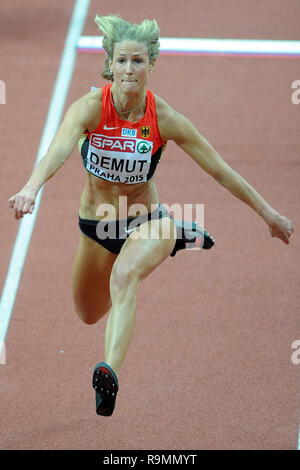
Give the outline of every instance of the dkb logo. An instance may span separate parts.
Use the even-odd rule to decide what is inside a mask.
[[[0,104],[6,104],[6,85],[4,81],[0,80]]]

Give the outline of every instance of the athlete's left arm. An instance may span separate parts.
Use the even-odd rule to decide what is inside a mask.
[[[210,175],[219,183],[226,188],[235,196],[248,205],[258,213],[268,225],[272,236],[280,238],[287,244],[293,231],[293,227],[291,221],[279,213],[265,201],[261,195],[240,175],[230,167],[206,139],[202,136],[191,122],[184,116],[172,109],[168,109],[168,125],[160,125],[165,140],[172,140],[183,150],[189,155]]]

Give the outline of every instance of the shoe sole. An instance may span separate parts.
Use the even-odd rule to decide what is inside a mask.
[[[103,416],[111,416],[113,412],[115,407],[116,397],[119,387],[117,378],[113,371],[106,363],[100,363],[96,365],[93,375],[92,385],[95,390],[96,394],[96,414]]]

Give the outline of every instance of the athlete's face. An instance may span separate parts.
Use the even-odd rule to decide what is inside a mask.
[[[135,93],[146,86],[149,73],[152,69],[154,64],[149,64],[149,56],[147,46],[141,43],[129,41],[122,41],[124,42],[115,44],[113,59],[110,65],[114,75],[114,82],[124,93]]]

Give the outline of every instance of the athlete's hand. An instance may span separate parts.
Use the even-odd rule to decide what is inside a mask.
[[[293,226],[291,221],[285,217],[279,214],[276,214],[272,219],[268,221],[269,229],[272,237],[277,237],[284,241],[284,243],[289,244],[290,242],[289,238],[290,238],[294,230],[293,231]]]
[[[23,217],[23,215],[28,213],[32,213],[34,209],[36,197],[36,193],[29,188],[25,186],[20,192],[14,195],[8,200],[10,208],[14,209],[15,213],[15,217],[17,220]]]

